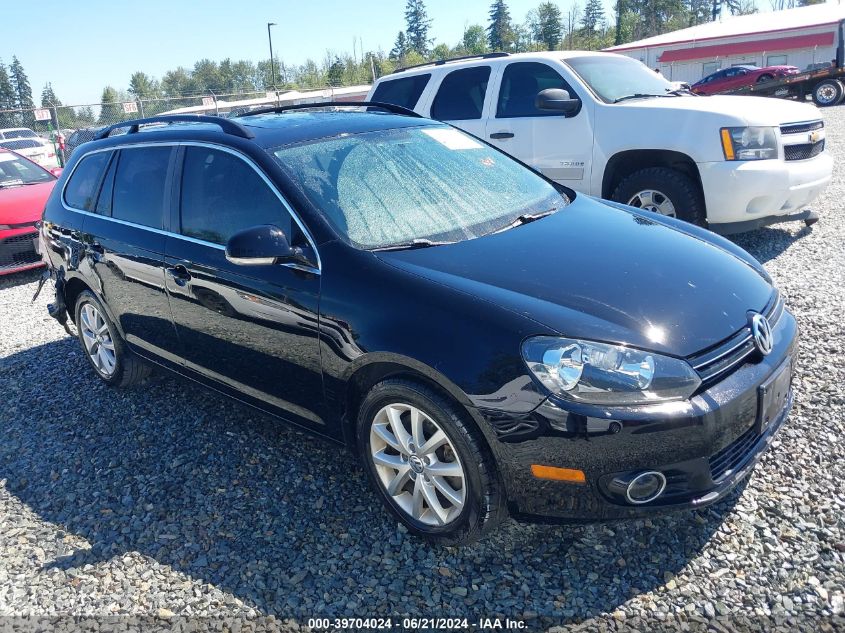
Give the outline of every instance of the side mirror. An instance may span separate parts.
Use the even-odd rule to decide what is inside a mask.
[[[61,176],[63,169],[62,167],[55,167],[48,170],[51,174],[57,178]]]
[[[286,261],[302,261],[302,250],[298,247],[291,246],[284,232],[279,228],[273,225],[258,225],[239,232],[230,237],[226,245],[225,253],[226,259],[232,263],[240,265],[269,265]]]
[[[571,98],[569,92],[563,89],[557,89],[551,88],[540,91],[535,98],[535,107],[540,110],[555,111],[563,113],[566,116],[573,116],[580,110],[581,102],[579,98]]]

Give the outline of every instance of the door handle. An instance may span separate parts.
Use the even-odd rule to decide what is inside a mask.
[[[182,286],[186,285],[191,278],[191,276],[186,267],[182,265],[177,265],[177,266],[166,268],[165,271],[173,280],[177,285]]]
[[[515,135],[511,132],[498,132],[494,133],[491,133],[490,136],[491,139],[504,139],[513,138]]]

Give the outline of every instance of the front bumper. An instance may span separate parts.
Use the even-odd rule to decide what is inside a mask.
[[[790,389],[778,414],[760,431],[758,425],[758,390],[789,361],[794,376],[794,361],[797,348],[797,328],[794,318],[786,311],[774,331],[775,344],[771,354],[759,360],[754,358],[688,401],[643,407],[598,407],[567,402],[551,397],[521,420],[524,427],[535,426],[537,432],[490,442],[505,480],[511,515],[532,520],[594,521],[642,517],[666,512],[703,507],[719,500],[747,476],[788,416],[794,398]],[[668,481],[665,493],[650,503],[634,505],[616,495],[610,483],[622,475],[651,470],[661,471]],[[531,472],[532,463],[584,471],[586,483],[581,484],[538,479]],[[476,411],[489,425],[502,424],[493,412]]]
[[[0,232],[0,275],[8,274],[42,266],[44,263],[37,251],[36,243],[39,235],[34,227],[25,229],[11,229]]]
[[[766,160],[762,161],[733,162],[725,161],[698,163],[706,204],[709,227],[716,232],[730,232],[720,230],[720,225],[743,223],[750,226],[754,221],[759,226],[784,221],[784,217],[794,214],[813,202],[826,188],[832,177],[833,160],[829,153],[823,152],[816,157],[801,161]]]

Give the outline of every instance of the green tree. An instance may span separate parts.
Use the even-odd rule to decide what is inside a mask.
[[[546,49],[550,51],[558,48],[562,38],[562,14],[560,9],[554,2],[543,2],[537,8],[537,14],[536,31],[533,35],[534,39],[544,45]]]
[[[15,55],[13,56],[10,68],[10,80],[14,93],[15,103],[15,107],[23,109],[33,108],[34,104],[31,87],[27,76],[22,65]]]
[[[495,0],[490,9],[489,14],[490,25],[487,28],[487,36],[490,49],[496,51],[507,51],[512,48],[514,39],[513,28],[508,7],[503,0]]]
[[[193,70],[191,74],[191,78],[198,91],[203,92],[211,91],[216,92],[224,92],[224,87],[220,69],[217,63],[208,59],[203,59],[195,63]]]
[[[191,76],[191,72],[181,66],[174,70],[168,71],[162,78],[161,86],[163,94],[168,97],[179,97],[196,92],[195,84]]]
[[[15,93],[5,66],[0,60],[0,110],[10,110],[15,108],[16,102]]]
[[[140,71],[138,71],[132,74],[129,84],[129,94],[138,99],[150,99],[159,97],[161,91],[159,82],[154,78]]]
[[[480,55],[487,52],[487,42],[484,27],[476,24],[467,27],[464,33],[462,41],[463,47],[467,54]]]
[[[416,51],[422,55],[427,55],[431,41],[429,37],[429,31],[431,24],[431,20],[427,14],[423,0],[407,0],[405,12],[406,30],[408,49]]]
[[[106,86],[103,91],[100,99],[101,107],[98,122],[101,125],[108,125],[125,119],[124,115],[117,91],[112,86]]]
[[[344,82],[343,80],[345,69],[345,65],[339,57],[335,56],[334,60],[327,69],[327,80],[329,86],[342,86]]]
[[[41,107],[61,106],[62,105],[61,101],[57,98],[50,82],[47,82],[42,90],[41,99]]]
[[[604,26],[604,10],[601,0],[587,0],[581,20],[581,28],[586,44],[587,50],[593,50],[599,35]]]
[[[441,43],[434,47],[432,51],[432,57],[436,60],[444,59],[448,59],[455,56],[451,48],[445,43]]]
[[[405,57],[409,50],[408,41],[404,31],[400,31],[397,36],[394,46],[389,55],[390,59],[401,60]]]

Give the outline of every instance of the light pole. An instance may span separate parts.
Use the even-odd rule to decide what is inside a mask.
[[[275,69],[272,44],[271,27],[276,25],[276,23],[267,23],[268,37],[270,52],[270,59],[271,69],[272,83],[274,91],[276,90],[276,84]]]

